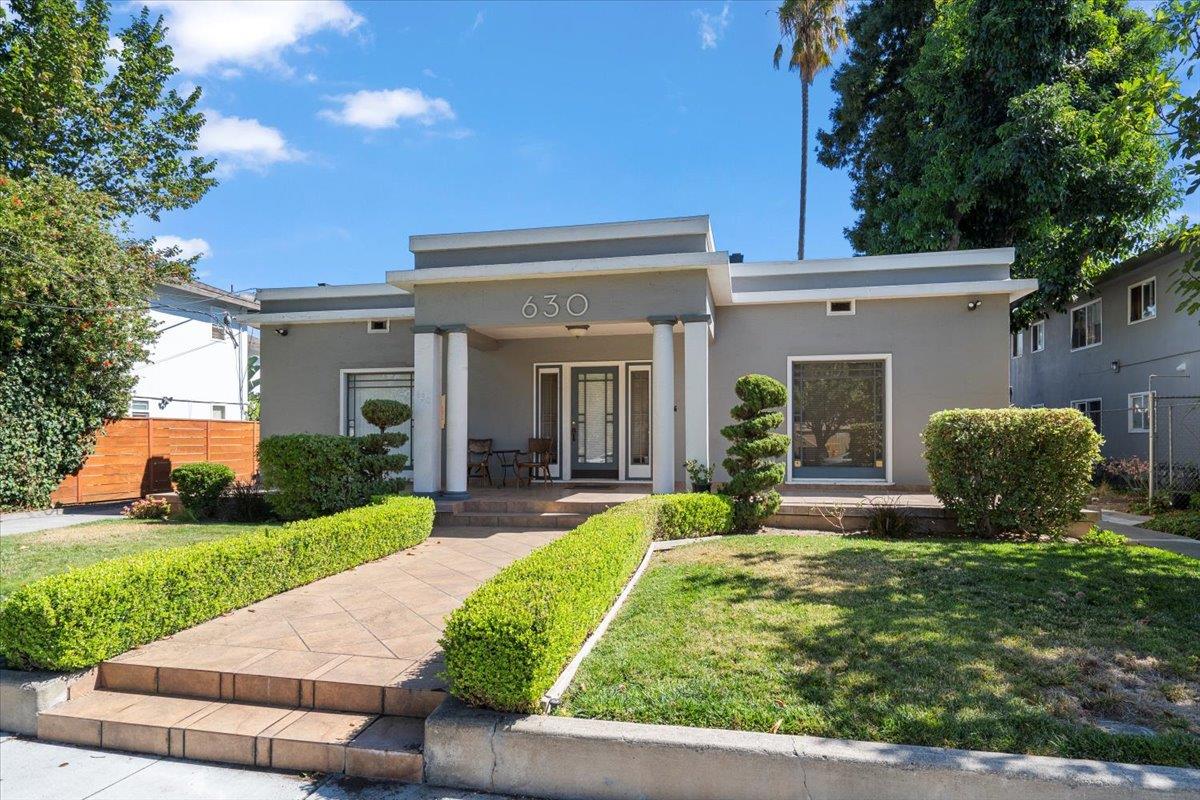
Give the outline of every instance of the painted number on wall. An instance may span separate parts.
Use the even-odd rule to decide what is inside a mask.
[[[579,317],[587,312],[589,305],[587,296],[580,293],[573,293],[561,302],[558,294],[550,294],[542,295],[540,304],[535,300],[535,296],[529,296],[522,306],[522,316],[527,319],[533,319],[540,314],[547,318],[556,318],[564,309],[570,316]]]

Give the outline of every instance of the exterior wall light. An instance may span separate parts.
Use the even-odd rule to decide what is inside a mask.
[[[274,330],[278,335],[283,336],[288,336],[288,328],[275,328]]]
[[[1121,369],[1121,362],[1118,360],[1114,360],[1110,363],[1110,367],[1113,373],[1119,373]]]
[[[584,336],[591,326],[584,324],[579,324],[577,325],[569,325],[565,326],[567,331],[570,336],[577,338]]]
[[[972,300],[967,303],[967,311],[975,311],[979,309],[982,304],[982,300],[975,299],[977,300]]]

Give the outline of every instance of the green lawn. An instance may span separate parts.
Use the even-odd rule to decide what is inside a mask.
[[[952,540],[888,541],[856,537],[764,535],[690,545],[657,556],[609,631],[583,664],[560,712],[577,716],[1145,763],[1200,766],[1200,561],[1149,548]],[[1104,733],[1094,722],[1098,719],[1138,724],[1159,732],[1152,736]]]
[[[1189,510],[1164,512],[1155,516],[1150,520],[1142,524],[1143,527],[1158,531],[1185,536],[1200,540],[1200,510],[1187,509]]]
[[[0,600],[19,586],[41,577],[100,561],[143,551],[209,541],[261,529],[263,524],[208,523],[202,524],[181,524],[157,521],[115,520],[90,523],[40,532],[0,537]]]

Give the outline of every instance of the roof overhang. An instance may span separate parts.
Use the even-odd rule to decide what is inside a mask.
[[[301,287],[267,288],[259,289],[256,294],[259,301],[268,301],[300,300],[355,297],[373,297],[393,295],[408,295],[407,291],[387,283],[370,283],[368,284],[350,284]]]
[[[256,310],[260,307],[257,300],[210,286],[197,281],[191,281],[184,283],[165,281],[158,285],[191,295],[208,299],[212,301],[250,310]]]
[[[694,216],[576,225],[455,233],[412,235],[409,240],[409,248],[412,253],[451,250],[553,244],[575,242],[646,238],[706,234],[709,251],[713,249],[710,223],[707,215]]]
[[[731,272],[734,278],[764,277],[783,275],[903,270],[981,266],[1010,266],[1015,258],[1015,248],[989,248],[982,249],[912,253],[827,259],[808,259],[801,261],[779,261],[753,262],[731,265]]]
[[[265,325],[364,322],[374,320],[412,320],[415,315],[415,309],[411,307],[405,308],[378,308],[277,312],[242,314],[234,318],[239,322],[260,328]]]
[[[936,283],[881,285],[820,289],[735,292],[731,301],[735,305],[748,305],[811,302],[851,299],[875,300],[972,295],[1006,295],[1009,301],[1019,299],[1037,290],[1038,282],[1034,279],[1004,279],[988,281],[942,282]]]

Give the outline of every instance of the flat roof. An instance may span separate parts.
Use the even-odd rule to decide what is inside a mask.
[[[259,310],[259,304],[257,300],[247,296],[230,292],[202,282],[193,280],[188,282],[163,282],[158,285],[190,294],[252,310]]]
[[[545,244],[690,235],[706,235],[708,242],[708,250],[713,251],[711,229],[708,215],[571,225],[471,232],[412,235],[409,239],[409,248],[412,253],[448,250]]]

